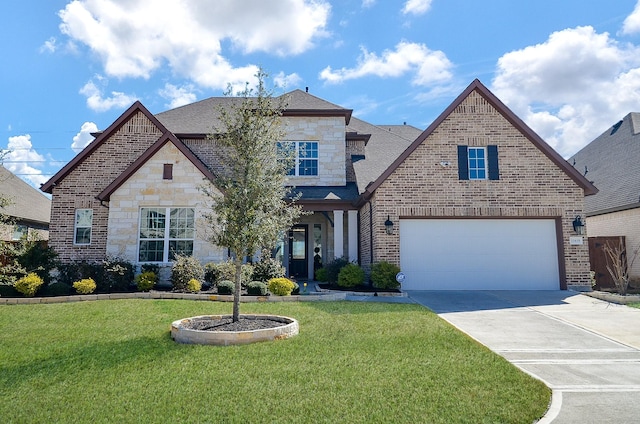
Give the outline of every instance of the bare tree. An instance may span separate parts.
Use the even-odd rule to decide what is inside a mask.
[[[630,278],[629,274],[629,270],[633,265],[639,254],[640,250],[640,246],[633,250],[630,258],[628,257],[626,247],[622,237],[620,237],[617,244],[613,245],[609,242],[606,243],[603,248],[605,253],[605,257],[607,262],[607,268],[613,280],[619,294],[626,295],[628,290]]]
[[[222,169],[211,185],[205,185],[202,190],[210,200],[210,212],[204,215],[211,232],[209,239],[214,245],[227,247],[231,250],[235,267],[235,282],[233,312],[233,322],[238,321],[241,290],[241,269],[244,256],[251,256],[264,247],[274,246],[277,241],[302,213],[301,208],[288,198],[290,190],[286,185],[287,174],[292,162],[283,159],[277,143],[283,139],[284,131],[281,121],[282,112],[285,107],[282,98],[274,99],[271,92],[265,86],[266,73],[260,69],[257,74],[257,86],[254,90],[247,84],[242,92],[235,94],[239,102],[232,102],[230,107],[219,109],[220,125],[212,136],[219,148],[218,152],[221,156]],[[224,95],[232,96],[230,87]]]

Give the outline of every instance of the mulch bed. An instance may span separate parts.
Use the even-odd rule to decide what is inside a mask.
[[[241,317],[238,322],[233,322],[231,318],[211,320],[200,319],[196,320],[191,320],[189,324],[184,326],[190,329],[205,331],[247,331],[265,329],[280,327],[287,324],[282,322],[266,319],[245,319]]]

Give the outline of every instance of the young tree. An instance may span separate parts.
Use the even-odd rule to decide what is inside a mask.
[[[231,250],[235,267],[235,283],[233,309],[233,322],[238,321],[241,290],[241,279],[242,261],[245,256],[252,256],[261,248],[275,245],[277,241],[303,212],[288,196],[291,190],[286,185],[287,173],[291,166],[290,158],[283,159],[282,150],[277,148],[284,135],[281,117],[285,105],[282,98],[274,99],[271,92],[265,86],[266,73],[260,69],[257,74],[257,86],[254,90],[247,84],[242,92],[236,93],[237,101],[219,109],[220,125],[212,136],[218,146],[222,167],[212,184],[203,186],[202,190],[210,200],[210,208],[205,218],[211,231],[209,241],[218,246],[227,247]],[[231,96],[232,92],[230,87],[224,95]]]

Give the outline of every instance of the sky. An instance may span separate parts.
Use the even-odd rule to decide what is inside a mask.
[[[259,66],[268,72],[275,95],[307,87],[311,94],[352,110],[354,116],[375,124],[409,124],[425,130],[476,77],[560,154],[571,156],[630,112],[640,112],[640,0],[214,0],[20,0],[0,4],[0,148],[4,153],[4,166],[38,188],[94,139],[89,133],[105,129],[138,99],[154,114],[209,97],[222,95],[228,85],[239,88],[252,81]]]

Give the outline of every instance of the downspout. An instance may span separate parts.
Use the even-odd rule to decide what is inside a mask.
[[[373,264],[373,220],[372,209],[372,205],[370,200],[368,200],[369,207],[370,225],[370,266],[374,265]]]

